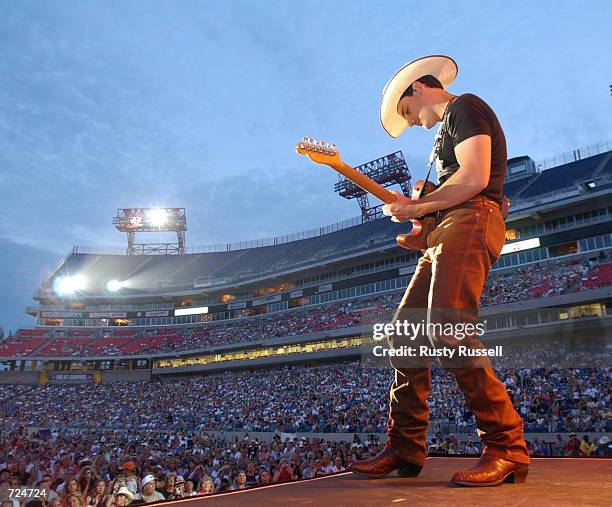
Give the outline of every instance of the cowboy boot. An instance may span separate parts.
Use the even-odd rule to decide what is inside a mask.
[[[458,384],[463,391],[468,406],[476,418],[478,433],[485,447],[482,454],[529,466],[530,461],[526,445],[523,437],[523,421],[515,410],[504,385],[496,376],[492,367],[486,368],[465,368],[453,369]]]
[[[509,461],[505,459],[484,454],[476,465],[468,470],[456,472],[453,476],[451,482],[458,485],[479,487],[494,486],[498,486],[505,482],[524,483],[529,470],[528,464]]]
[[[397,470],[400,477],[415,477],[420,473],[422,466],[403,460],[398,456],[386,445],[382,452],[373,458],[367,460],[355,461],[350,465],[349,470],[350,471],[369,478],[381,478]]]

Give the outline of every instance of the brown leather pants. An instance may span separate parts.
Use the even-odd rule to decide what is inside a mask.
[[[436,322],[478,321],[480,297],[492,263],[499,257],[505,238],[505,224],[498,204],[487,198],[478,196],[458,206],[439,213],[440,224],[429,234],[428,248],[420,259],[394,319],[413,320],[423,317]],[[473,358],[460,361],[440,358],[441,365],[453,372],[477,423],[478,431],[485,448],[483,453],[521,463],[529,463],[526,445],[523,439],[523,422],[513,407],[503,383],[498,380],[488,358]],[[430,390],[430,361],[422,358],[407,364],[394,358],[390,361],[395,369],[395,378],[390,391],[390,410],[388,422],[388,446],[405,460],[422,465],[425,459],[429,409],[427,401]],[[458,340],[429,333],[424,340],[435,347],[464,345],[474,349],[484,347],[474,335]],[[389,337],[396,348],[397,337]]]

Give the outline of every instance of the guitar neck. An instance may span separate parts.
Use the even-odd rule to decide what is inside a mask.
[[[337,161],[339,162],[329,166],[367,192],[373,195],[386,204],[390,204],[396,201],[396,195],[386,189],[366,176],[359,172],[342,161]]]

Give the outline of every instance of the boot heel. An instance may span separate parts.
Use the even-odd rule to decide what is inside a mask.
[[[526,467],[522,469],[518,469],[513,472],[513,476],[512,481],[514,483],[522,483],[526,482],[526,478],[528,474],[529,469],[530,468]]]
[[[422,468],[422,467],[415,464],[407,463],[409,464],[405,464],[399,465],[397,469],[399,477],[405,478],[414,477],[418,476]]]

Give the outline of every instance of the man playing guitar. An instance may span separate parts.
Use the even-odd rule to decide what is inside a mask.
[[[430,56],[410,62],[393,76],[384,89],[381,107],[381,124],[390,137],[397,137],[407,128],[418,125],[428,129],[440,123],[433,156],[440,187],[416,201],[397,193],[396,201],[385,205],[382,211],[394,221],[403,222],[435,213],[439,224],[427,237],[426,249],[418,264],[394,318],[410,320],[422,315],[430,322],[449,323],[478,321],[480,297],[491,266],[499,257],[505,238],[503,183],[507,160],[505,137],[496,115],[483,100],[472,94],[454,96],[445,90],[457,75],[457,65],[450,57]],[[455,473],[451,482],[467,486],[496,486],[506,481],[525,482],[530,462],[523,436],[523,422],[514,408],[503,383],[498,380],[487,357],[456,362],[441,361],[443,366],[453,372],[469,407],[475,417],[484,449],[480,460],[473,468]],[[382,477],[396,470],[404,477],[417,476],[425,462],[429,408],[426,400],[430,390],[430,364],[426,359],[416,364],[393,365],[396,375],[390,391],[390,407],[386,446],[380,454],[369,460],[353,462],[350,470],[368,477]],[[433,347],[465,345],[472,349],[484,347],[475,336],[462,339],[432,333],[427,335]]]

